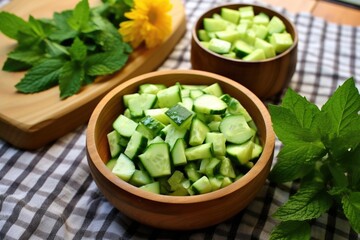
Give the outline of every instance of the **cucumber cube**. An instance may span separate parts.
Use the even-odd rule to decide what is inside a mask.
[[[237,145],[233,144],[228,145],[226,150],[228,155],[233,159],[238,161],[238,163],[242,165],[246,165],[252,158],[252,152],[254,148],[254,144],[252,141],[248,141],[248,142],[241,144]]]
[[[111,157],[117,157],[120,152],[122,148],[120,145],[120,134],[115,130],[114,130],[107,134],[107,138],[109,146],[110,152]]]
[[[202,177],[192,184],[192,189],[198,194],[202,194],[207,193],[212,191],[212,187],[210,182],[208,178],[205,176]]]
[[[226,177],[235,178],[236,176],[234,168],[230,159],[226,157],[224,157],[221,162],[220,169],[219,171],[221,175]]]
[[[179,86],[177,85],[175,85],[162,90],[161,90],[156,94],[158,102],[159,107],[162,108],[167,107],[169,108],[175,105],[180,102],[181,102],[181,91]]]
[[[286,27],[282,20],[278,17],[277,16],[273,16],[270,21],[268,25],[268,30],[270,34],[277,33],[281,33],[285,31]]]
[[[158,194],[160,194],[160,183],[158,182],[154,182],[147,184],[140,187],[140,189],[142,189],[146,191]]]
[[[203,21],[204,28],[207,32],[211,32],[220,31],[226,30],[227,26],[227,24],[225,20],[221,19],[221,16],[220,19],[216,18],[204,18]]]
[[[219,39],[214,38],[210,40],[208,48],[212,51],[216,53],[223,54],[230,52],[231,47],[231,43],[230,42]]]
[[[112,170],[113,173],[120,178],[125,181],[129,181],[135,171],[135,165],[133,161],[128,158],[125,154],[121,153],[118,158]]]
[[[241,23],[237,26],[236,30],[239,32],[240,36],[241,39],[245,38],[247,30],[248,30],[249,26],[247,23]]]
[[[214,155],[219,156],[224,156],[226,152],[226,139],[223,133],[215,132],[208,132],[206,136],[205,142],[208,143],[212,143],[213,145],[213,147]]]
[[[198,37],[200,41],[210,41],[210,39],[211,39],[206,31],[207,30],[201,29],[199,30],[198,31]]]
[[[235,30],[227,30],[223,31],[220,31],[215,33],[217,38],[231,43],[241,38],[241,33]]]
[[[234,50],[235,53],[238,58],[242,58],[248,55],[254,50],[252,46],[243,41],[240,40],[235,43]]]
[[[146,171],[142,170],[137,170],[137,168],[129,181],[129,183],[130,183],[136,186],[140,186],[139,187],[144,185],[149,184],[153,181],[152,180],[148,173]]]
[[[255,24],[267,26],[269,24],[270,20],[269,16],[267,14],[263,13],[260,13],[255,16],[254,15],[253,22]]]
[[[146,83],[139,86],[139,93],[141,94],[145,93],[150,94],[157,94],[158,91],[164,89],[166,89],[166,86],[163,84],[156,84]]]
[[[228,8],[222,8],[221,11],[221,17],[226,20],[235,24],[239,24],[238,23],[240,19],[240,12],[236,10]]]
[[[266,59],[267,58],[271,58],[275,56],[276,55],[275,50],[273,45],[262,39],[258,38],[256,38],[254,45],[255,48],[258,49],[262,49],[264,51]]]
[[[257,61],[266,59],[265,53],[264,53],[263,49],[255,49],[253,52],[243,58],[243,60],[248,61]]]
[[[253,25],[253,29],[257,38],[265,39],[266,38],[268,34],[268,30],[266,26],[262,25]]]
[[[252,6],[244,6],[239,8],[240,16],[241,19],[248,19],[252,20],[254,17],[254,11]]]
[[[195,115],[194,112],[188,109],[181,104],[176,104],[176,105],[168,109],[165,113],[169,118],[171,123],[178,127],[182,128],[187,129],[190,124],[193,117]]]
[[[122,136],[130,138],[134,132],[137,127],[138,124],[134,121],[127,117],[123,115],[119,115],[119,117],[115,120],[113,124],[113,128]]]
[[[271,36],[270,41],[270,43],[274,46],[276,54],[277,53],[281,53],[285,51],[292,46],[293,42],[292,36],[288,33],[284,32],[286,33],[275,33]]]
[[[185,153],[186,144],[183,138],[178,138],[175,143],[171,151],[172,162],[174,166],[184,165],[188,162],[187,161]]]

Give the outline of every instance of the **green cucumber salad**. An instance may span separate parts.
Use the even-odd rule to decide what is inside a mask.
[[[123,102],[126,110],[116,118],[112,125],[113,129],[107,136],[111,158],[106,165],[118,177],[131,184],[147,191],[165,195],[184,196],[207,193],[227,186],[243,176],[255,163],[263,149],[257,134],[257,128],[248,112],[237,99],[223,92],[220,85],[216,83],[209,85],[183,85],[178,83],[168,87],[164,85],[147,83],[139,86],[138,93],[123,95]]]
[[[222,8],[220,13],[216,13],[209,17],[203,19],[203,29],[199,29],[197,33],[198,38],[203,46],[211,51],[226,57],[248,61],[256,61],[271,58],[285,51],[293,45],[293,39],[290,33],[288,33],[285,24],[279,17],[275,16],[271,17],[262,12],[255,14],[252,6],[244,6],[236,10],[224,7]]]

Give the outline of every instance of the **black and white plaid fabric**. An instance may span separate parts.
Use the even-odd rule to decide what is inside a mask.
[[[268,239],[271,231],[277,223],[271,216],[279,206],[283,204],[296,189],[296,183],[280,186],[267,182],[255,199],[247,208],[232,218],[216,226],[201,230],[186,232],[175,232],[159,230],[142,225],[125,216],[111,205],[101,194],[90,175],[85,152],[85,136],[86,124],[53,143],[35,151],[20,151],[0,139],[0,239],[10,240],[15,239]],[[333,24],[305,13],[293,15],[282,9],[274,8],[284,13],[294,22],[299,32],[298,59],[297,70],[289,86],[313,102],[321,106],[338,86],[350,76],[354,76],[358,89],[360,89],[360,27],[355,27]],[[229,1],[213,0],[186,0],[185,4],[188,30],[160,69],[190,69],[190,31],[195,21],[206,9]],[[313,222],[312,239],[360,239],[360,235],[356,234],[350,227],[346,219],[339,210],[334,208]],[[281,143],[276,143],[276,154]]]

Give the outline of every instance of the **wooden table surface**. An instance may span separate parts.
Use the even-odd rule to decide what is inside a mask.
[[[321,0],[292,0],[288,1],[280,0],[262,0],[262,1],[273,5],[280,6],[286,8],[290,12],[294,13],[301,12],[307,12],[311,13],[315,16],[323,18],[331,22],[350,25],[355,26],[360,26],[360,10],[358,9],[349,7],[342,4],[337,4],[333,2]]]

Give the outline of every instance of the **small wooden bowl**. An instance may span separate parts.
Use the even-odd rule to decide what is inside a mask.
[[[86,142],[88,162],[92,176],[103,195],[121,212],[138,222],[158,228],[176,230],[186,230],[204,228],[221,222],[236,214],[249,204],[263,186],[270,169],[273,157],[275,138],[269,113],[263,103],[249,90],[237,83],[227,78],[211,73],[193,70],[170,70],[150,73],[136,77],[121,84],[106,95],[99,103],[95,109],[89,121],[86,136]],[[211,84],[216,82],[220,84],[225,93],[229,93],[240,101],[248,111],[259,129],[260,139],[263,146],[263,152],[254,167],[239,180],[222,189],[207,194],[191,196],[168,196],[151,193],[135,187],[115,176],[104,164],[110,159],[106,135],[112,128],[112,123],[118,115],[124,112],[122,95],[137,92],[139,84],[148,83],[160,83],[170,86],[178,82],[184,84]]]
[[[288,32],[292,35],[294,43],[291,47],[284,52],[272,58],[264,60],[251,62],[224,57],[209,50],[203,47],[200,42],[197,35],[197,31],[203,28],[203,18],[210,17],[215,13],[220,13],[222,7],[234,9],[244,6],[251,6],[248,4],[234,4],[230,5],[222,5],[211,9],[204,13],[197,21],[192,31],[191,52],[191,63],[193,69],[213,72],[232,79],[240,83],[249,89],[261,99],[266,99],[281,93],[283,89],[287,87],[296,69],[297,57],[298,34],[295,27],[290,20],[281,14],[268,8],[252,4],[255,14],[262,12],[271,17],[278,16],[284,23]]]

